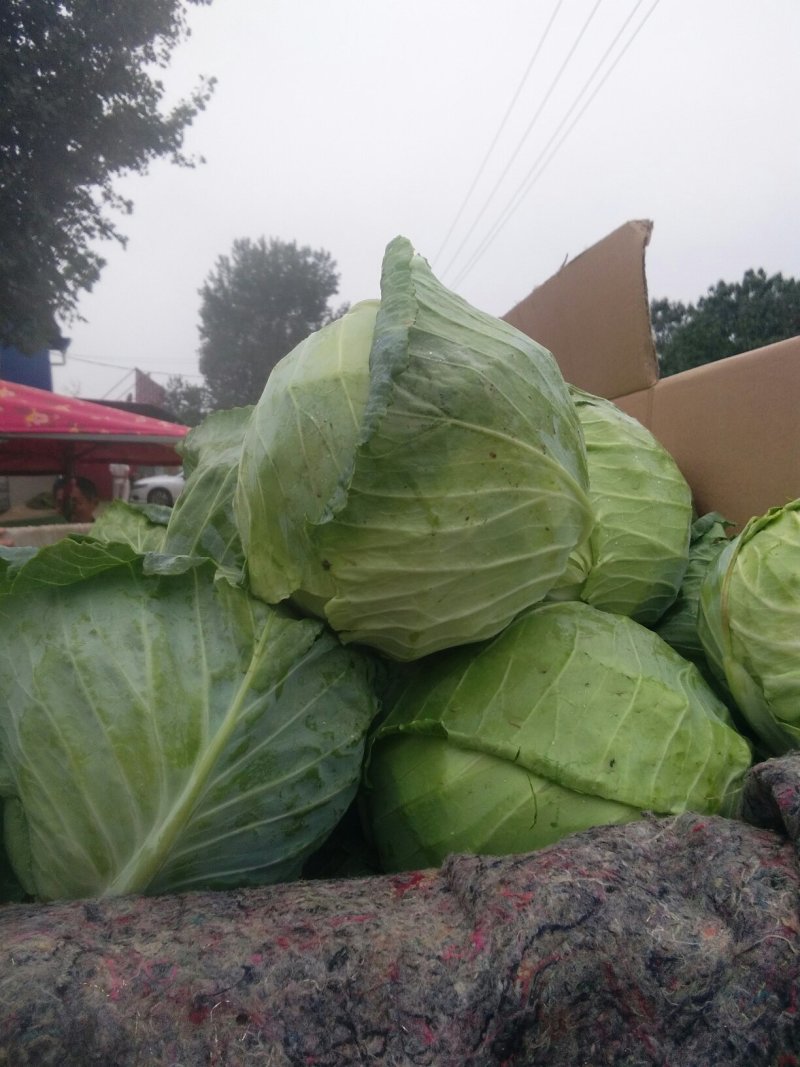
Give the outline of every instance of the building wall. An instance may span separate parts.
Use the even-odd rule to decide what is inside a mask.
[[[30,355],[26,355],[15,348],[0,346],[0,379],[19,384],[52,391],[52,374],[49,349]]]

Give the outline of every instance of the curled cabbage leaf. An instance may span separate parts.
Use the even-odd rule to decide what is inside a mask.
[[[728,543],[707,572],[701,589],[697,631],[710,664],[720,682],[726,686],[742,715],[763,746],[775,756],[800,746],[800,499],[751,519],[739,534]]]
[[[479,311],[443,287],[405,238],[389,244],[383,263],[381,302],[365,302],[306,340],[275,367],[251,418],[242,452],[235,504],[252,590],[271,604],[289,598],[324,616],[344,641],[370,644],[397,660],[412,660],[449,646],[485,639],[503,628],[522,610],[541,600],[561,575],[571,552],[588,536],[591,519],[582,433],[568,390],[551,354],[507,323]]]
[[[747,743],[731,725],[728,711],[693,667],[650,630],[621,615],[603,612],[579,601],[541,605],[520,617],[490,642],[468,649],[454,649],[408,668],[404,684],[370,742],[363,801],[365,818],[385,870],[407,869],[439,863],[452,851],[496,854],[527,851],[550,844],[569,833],[596,825],[631,821],[647,810],[666,815],[687,810],[733,813],[744,774],[752,759]]]

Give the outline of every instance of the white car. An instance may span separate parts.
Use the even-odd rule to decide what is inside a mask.
[[[172,507],[185,486],[185,477],[181,472],[177,474],[166,474],[154,475],[138,479],[132,483],[129,499],[131,503],[144,503],[168,506]]]

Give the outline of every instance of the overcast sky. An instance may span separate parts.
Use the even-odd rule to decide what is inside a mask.
[[[800,277],[800,141],[796,109],[800,96],[800,4],[793,0],[363,0],[215,0],[210,7],[191,9],[192,38],[175,53],[166,81],[176,96],[192,87],[200,74],[217,76],[217,91],[188,134],[187,148],[207,161],[193,170],[162,163],[118,185],[135,203],[134,214],[122,220],[128,248],[104,247],[108,263],[96,288],[80,303],[85,322],[66,327],[72,340],[65,366],[54,370],[54,389],[86,397],[123,397],[132,387],[132,369],[139,366],[164,384],[171,374],[197,382],[199,287],[236,238],[274,237],[330,251],[342,277],[336,304],[377,296],[383,248],[396,234],[407,236],[444,282],[481,309],[501,316],[562,264],[629,219],[650,218],[656,224],[646,263],[651,296],[694,301],[720,278],[736,282],[749,267]]]

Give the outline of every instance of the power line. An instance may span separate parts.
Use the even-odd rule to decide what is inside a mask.
[[[599,7],[602,0],[596,0],[595,4],[585,21],[566,56],[541,100],[538,107],[501,174],[495,183],[480,209],[472,224],[442,273],[446,275],[476,228],[522,148],[529,135],[539,118],[573,56]]]
[[[121,388],[122,384],[127,381],[134,372],[135,371],[129,370],[125,373],[122,379],[121,379],[105,393],[102,399],[108,398],[111,393],[116,391],[117,389]]]
[[[498,142],[513,109],[542,49],[564,0],[558,1],[529,62],[524,74],[510,102],[495,134],[481,162],[470,186],[438,250],[433,258],[434,265],[447,245],[475,189]]]
[[[69,360],[73,360],[78,362],[82,362],[114,369],[122,369],[119,364],[78,356],[70,353]]]
[[[119,364],[70,354],[69,360],[108,368],[127,371],[122,381],[130,374],[135,372],[136,367],[126,367]],[[182,372],[158,370],[147,370],[144,372],[151,376],[198,378],[205,378],[200,372]]]
[[[580,110],[546,158],[546,153],[563,128],[565,123],[576,106],[643,0],[638,1],[566,113],[560,123],[504,209],[452,284],[456,288],[480,260],[526,197],[533,186],[543,174],[570,134],[657,7],[660,0],[655,0]]]

